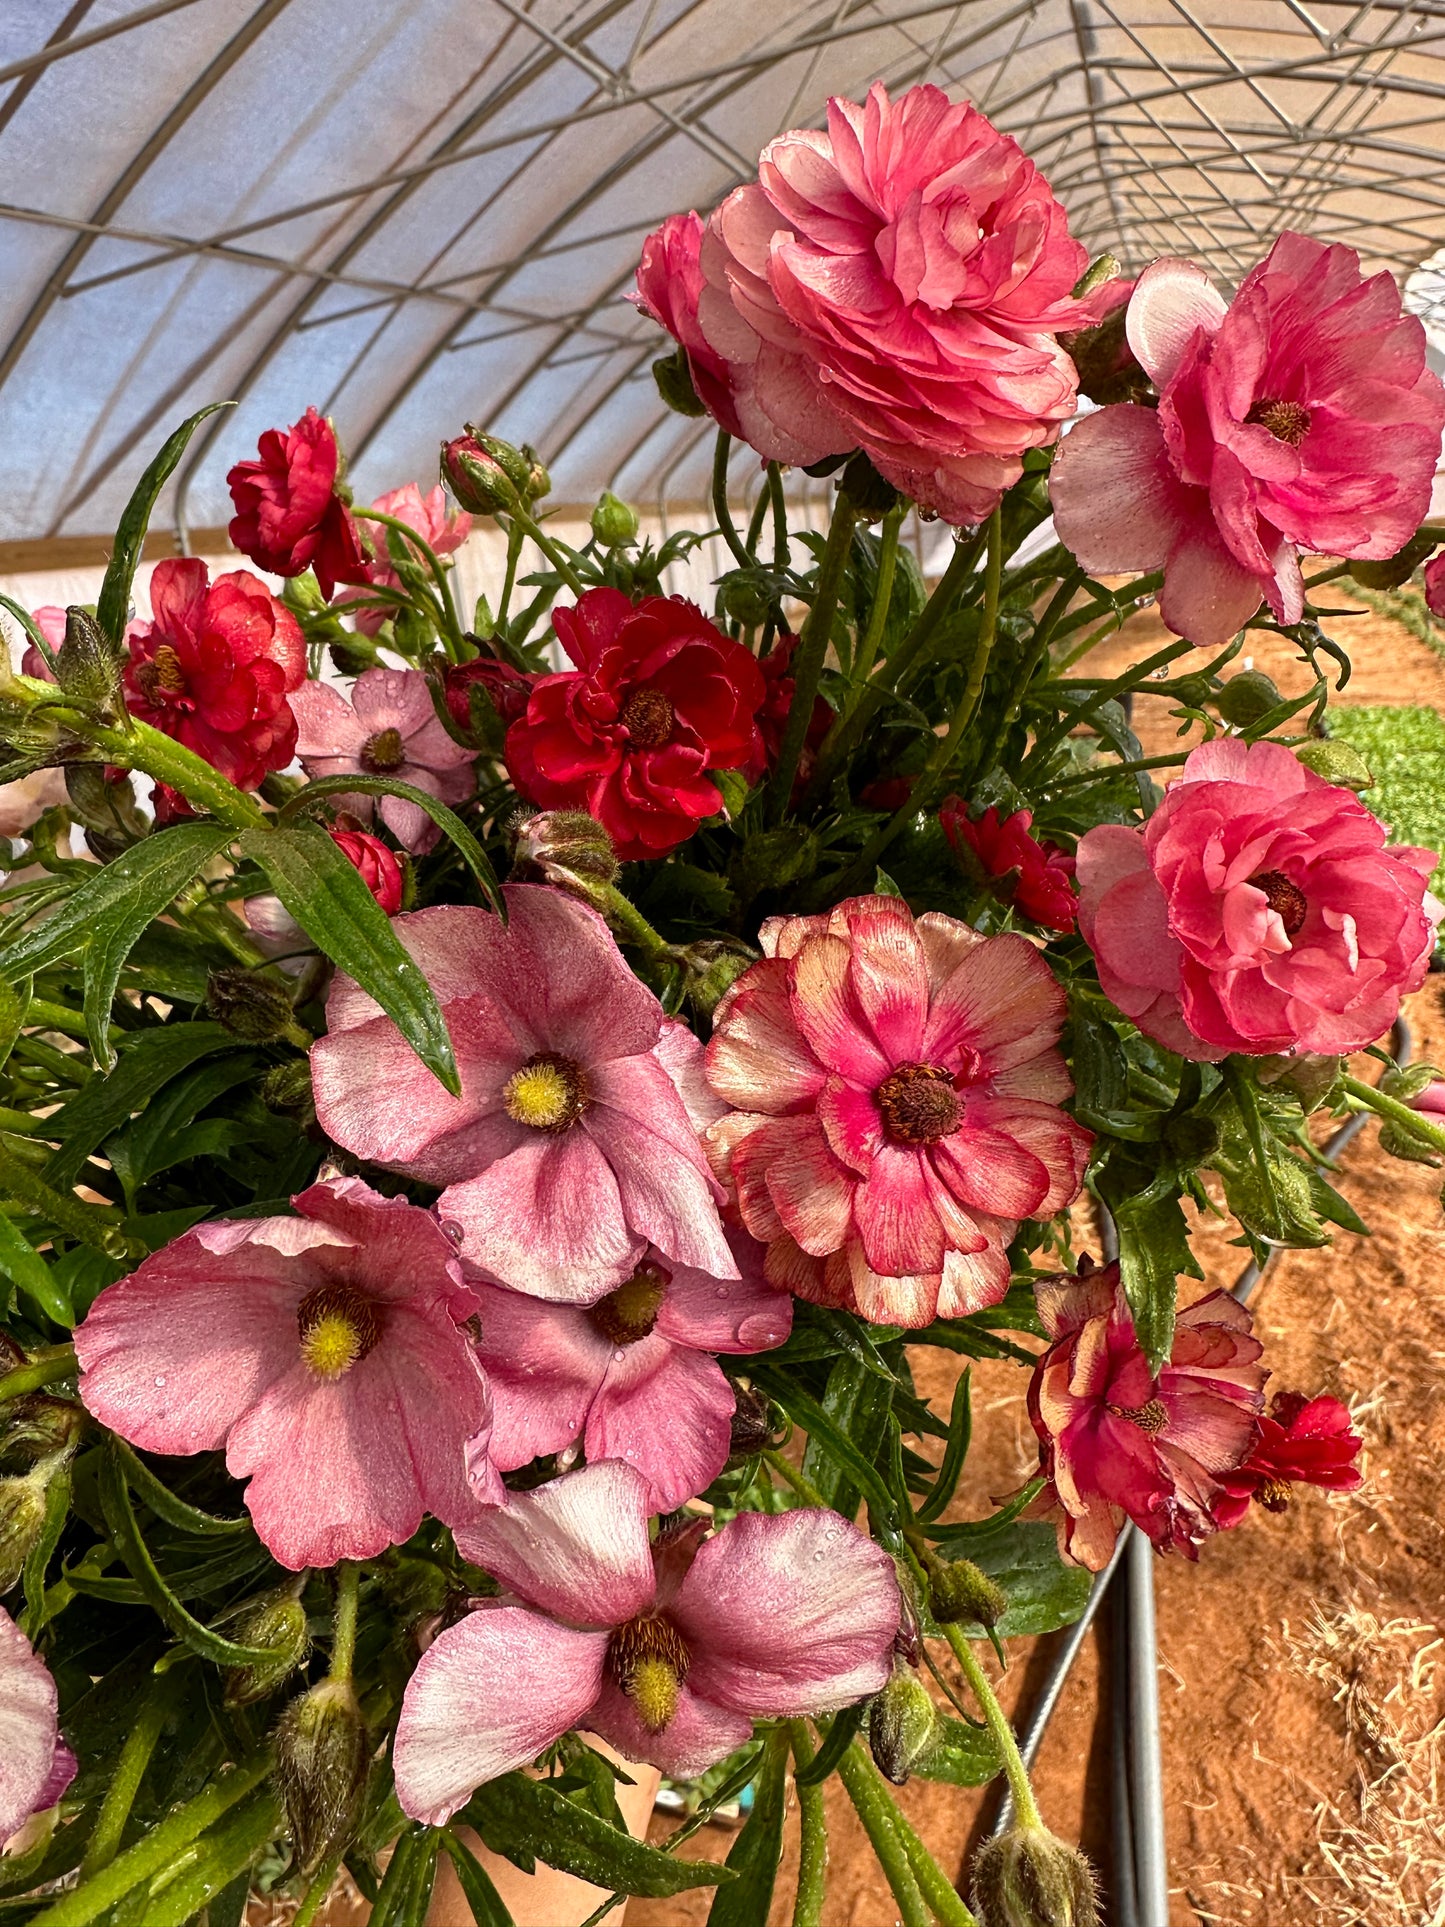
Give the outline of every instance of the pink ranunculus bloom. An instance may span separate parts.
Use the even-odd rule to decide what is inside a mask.
[[[423,498],[417,483],[411,482],[376,499],[372,508],[407,524],[440,558],[454,553],[470,536],[473,519],[465,512],[452,509],[440,483]],[[376,559],[371,563],[370,583],[358,593],[364,597],[402,586],[390,560],[388,538],[391,533],[384,524],[365,524]],[[392,612],[383,607],[366,606],[355,609],[355,627],[363,634],[375,637]],[[339,610],[358,598],[354,594],[336,598]],[[419,566],[424,566],[422,556],[413,552]]]
[[[480,1308],[480,1355],[496,1400],[489,1456],[502,1473],[542,1456],[583,1445],[589,1462],[625,1458],[644,1476],[650,1510],[671,1512],[711,1485],[728,1459],[735,1393],[712,1353],[751,1354],[783,1344],[792,1328],[792,1299],[763,1276],[763,1248],[742,1231],[727,1234],[742,1280],[728,1282],[692,1268],[668,1265],[655,1251],[643,1256],[631,1278],[590,1308],[554,1304],[472,1280]]]
[[[700,257],[705,228],[696,212],[670,215],[644,243],[638,269],[636,292],[628,297],[671,335],[685,351],[696,396],[719,426],[736,438],[745,435],[732,394],[732,381],[727,358],[710,347],[698,317],[703,285]]]
[[[1185,1057],[1214,1062],[1233,1052],[1260,1056],[1292,1049],[1338,1056],[1371,1043],[1395,1021],[1402,996],[1423,983],[1442,909],[1425,887],[1438,859],[1428,850],[1386,844],[1386,830],[1351,790],[1326,782],[1278,744],[1223,738],[1196,748],[1143,829],[1107,824],[1090,829],[1079,845],[1080,929],[1093,951],[1105,993],[1145,1033]]]
[[[990,880],[1009,881],[1001,892],[1027,917],[1047,928],[1066,933],[1073,931],[1078,907],[1074,883],[1075,861],[1059,845],[1032,833],[1032,812],[1021,809],[1002,821],[996,806],[989,806],[975,819],[970,818],[967,805],[955,795],[941,804],[938,817],[947,837],[962,859],[966,850],[973,864]]]
[[[354,683],[350,701],[330,684],[308,680],[291,699],[298,729],[297,750],[307,774],[315,778],[349,774],[392,777],[452,805],[463,801],[472,793],[475,752],[455,741],[437,715],[426,678],[420,671],[379,667],[365,671]],[[441,833],[423,807],[398,796],[382,795],[379,815],[401,844],[412,854],[423,854],[433,848]],[[347,794],[335,801],[365,822],[371,820],[375,799],[368,794]]]
[[[1359,1489],[1364,1479],[1356,1462],[1364,1443],[1354,1429],[1350,1413],[1340,1400],[1325,1394],[1308,1400],[1300,1393],[1287,1392],[1274,1395],[1269,1413],[1261,1416],[1255,1446],[1239,1468],[1222,1476],[1225,1496],[1213,1505],[1215,1523],[1223,1530],[1241,1523],[1254,1500],[1272,1512],[1287,1511],[1295,1484],[1310,1484],[1326,1490],[1349,1492]]]
[[[440,1218],[460,1227],[465,1260],[513,1289],[573,1304],[592,1304],[630,1278],[650,1242],[669,1265],[689,1266],[728,1281],[738,1275],[717,1211],[720,1196],[687,1106],[702,1047],[686,1028],[665,1018],[660,1003],[627,966],[601,916],[573,898],[544,885],[507,885],[508,922],[476,907],[438,906],[401,916],[392,925],[442,1004],[463,1081],[460,1098],[447,1094],[376,1004],[349,979],[338,974],[327,1007],[329,1033],[312,1048],[317,1115],[331,1138],[359,1156],[442,1188]]]
[[[851,898],[826,915],[770,918],[760,933],[765,956],[733,985],[716,1011],[706,1070],[714,1092],[736,1108],[707,1131],[717,1159],[735,1183],[743,1222],[768,1247],[767,1276],[812,1300],[855,1309],[870,1320],[914,1327],[979,1310],[1002,1299],[1009,1281],[1008,1245],[1021,1218],[1048,1218],[1078,1197],[1092,1137],[1058,1107],[1073,1087],[1056,1043],[1065,1012],[1065,996],[1038,950],[1019,934],[983,938],[965,923],[934,912],[915,919],[898,898]]]
[[[0,1845],[12,1839],[33,1816],[55,1805],[75,1777],[78,1761],[59,1735],[57,1690],[52,1676],[8,1613],[0,1609]]]
[[[136,1272],[102,1292],[75,1336],[82,1402],[101,1423],[143,1450],[176,1455],[224,1449],[230,1475],[250,1481],[244,1497],[258,1534],[276,1559],[292,1570],[372,1557],[410,1538],[428,1512],[457,1529],[476,1513],[480,1499],[501,1499],[501,1485],[485,1459],[492,1400],[465,1323],[476,1313],[452,1245],[430,1214],[399,1198],[384,1198],[357,1178],[316,1183],[293,1200],[298,1216],[202,1223],[145,1260]]]
[[[593,1731],[628,1759],[656,1764],[673,1777],[694,1777],[749,1740],[755,1720],[831,1711],[880,1690],[889,1676],[901,1605],[893,1563],[885,1551],[833,1511],[806,1509],[770,1516],[742,1512],[710,1538],[700,1518],[649,1542],[646,1483],[633,1466],[613,1461],[587,1466],[488,1511],[458,1537],[459,1550],[498,1579],[506,1590],[439,1635],[421,1659],[406,1690],[394,1748],[397,1794],[408,1815],[439,1825],[481,1784],[524,1765],[571,1728]]]
[[[1445,417],[1445,388],[1425,364],[1425,335],[1420,319],[1402,312],[1399,288],[1387,271],[1365,279],[1355,251],[1286,232],[1226,304],[1201,270],[1185,260],[1158,260],[1139,278],[1127,312],[1128,342],[1161,393],[1158,411],[1125,403],[1081,420],[1065,440],[1051,474],[1051,492],[1059,536],[1087,568],[1106,573],[1163,568],[1160,614],[1170,627],[1198,644],[1226,642],[1266,600],[1279,622],[1296,623],[1303,612],[1302,549],[1361,559],[1391,557],[1410,539],[1427,512]]]
[[[1445,1081],[1434,1079],[1408,1101],[1412,1109],[1428,1114],[1445,1116]]]
[[[1194,1558],[1199,1541],[1217,1528],[1213,1508],[1226,1492],[1225,1480],[1245,1461],[1257,1439],[1265,1372],[1248,1310],[1228,1293],[1217,1290],[1179,1312],[1170,1359],[1152,1375],[1125,1298],[1117,1265],[1086,1269],[1082,1259],[1078,1273],[1036,1281],[1038,1308],[1051,1344],[1035,1365],[1027,1399],[1047,1483],[1038,1503],[1041,1511],[1056,1511],[1061,1553],[1097,1572],[1105,1566],[1126,1515],[1160,1551],[1179,1550]]]
[[[726,385],[741,432],[765,457],[805,464],[861,445],[888,481],[953,524],[979,522],[1020,473],[1024,451],[1051,443],[1076,407],[1076,372],[1057,335],[1092,318],[1092,308],[1070,298],[1087,260],[1047,182],[1021,149],[968,103],[953,104],[937,86],[917,85],[895,100],[877,83],[863,105],[831,99],[826,130],[787,131],[763,150],[757,182],[735,190],[712,215],[701,242],[696,298],[690,273],[672,291],[685,320],[656,311],[688,347],[694,323],[709,351],[727,365]]]

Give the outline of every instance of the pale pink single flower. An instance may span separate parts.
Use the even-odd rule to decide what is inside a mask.
[[[378,497],[371,507],[402,522],[419,535],[439,558],[452,554],[468,539],[472,528],[472,516],[451,507],[445,490],[438,483],[424,498],[416,481]],[[360,598],[402,586],[390,559],[388,540],[392,533],[384,524],[368,522],[364,514],[358,517],[376,557],[371,566],[371,581],[365,588],[337,596],[334,606],[339,612]],[[394,611],[379,606],[356,607],[354,624],[359,632],[374,637]],[[420,568],[429,566],[417,551],[411,556]]]
[[[581,1444],[589,1461],[627,1460],[645,1477],[649,1508],[660,1513],[673,1511],[711,1485],[728,1459],[736,1393],[712,1354],[751,1354],[782,1345],[792,1328],[792,1298],[763,1277],[763,1248],[743,1231],[727,1233],[741,1276],[737,1282],[666,1262],[655,1251],[643,1256],[631,1278],[590,1308],[557,1305],[473,1280],[480,1316],[479,1354],[492,1386],[496,1406],[488,1454],[502,1473]]]
[[[52,1676],[8,1613],[0,1608],[0,1843],[12,1840],[33,1816],[56,1805],[76,1774],[78,1761],[59,1735],[57,1690]]]
[[[628,1759],[650,1763],[677,1777],[695,1777],[751,1738],[754,1720],[828,1712],[878,1691],[888,1679],[901,1606],[893,1562],[885,1551],[834,1512],[818,1509],[739,1514],[709,1539],[698,1519],[649,1543],[646,1483],[631,1465],[611,1461],[585,1467],[486,1512],[457,1540],[460,1551],[499,1580],[506,1591],[439,1635],[421,1659],[406,1689],[393,1753],[398,1799],[409,1816],[440,1825],[479,1785],[524,1765],[571,1728],[595,1732]]]
[[[397,917],[392,926],[438,998],[453,1038],[462,1085],[460,1097],[449,1096],[374,1001],[339,973],[327,1003],[328,1034],[314,1046],[311,1059],[318,1117],[331,1138],[359,1156],[442,1188],[440,1218],[459,1226],[465,1260],[511,1288],[577,1305],[592,1303],[629,1279],[650,1242],[667,1262],[735,1279],[738,1270],[722,1234],[716,1185],[681,1091],[695,1085],[702,1047],[685,1027],[666,1019],[657,998],[631,972],[599,914],[548,885],[507,885],[508,923],[477,907],[439,906]]]
[[[42,605],[31,612],[32,619],[54,653],[58,652],[64,640],[67,623],[67,611],[58,605]],[[55,677],[36,644],[27,640],[20,664],[21,672],[38,680],[54,682]]]
[[[1217,1528],[1213,1507],[1225,1497],[1227,1476],[1243,1464],[1257,1441],[1266,1375],[1249,1311],[1226,1291],[1215,1291],[1179,1312],[1169,1359],[1155,1376],[1140,1345],[1116,1265],[1085,1270],[1083,1260],[1078,1273],[1035,1281],[1040,1317],[1052,1342],[1035,1366],[1027,1400],[1047,1484],[1036,1507],[1057,1512],[1060,1552],[1096,1572],[1106,1565],[1126,1515],[1160,1551],[1180,1550],[1193,1559],[1199,1541]]]
[[[350,701],[331,684],[307,680],[289,699],[298,725],[297,752],[307,773],[314,778],[353,774],[392,777],[454,806],[472,794],[475,751],[455,742],[437,715],[427,681],[422,672],[379,667],[365,671],[354,683]],[[436,844],[440,831],[420,804],[385,794],[380,799],[380,818],[411,854],[424,854]],[[334,804],[369,823],[376,798],[357,792],[334,797]]]
[[[984,938],[962,921],[934,912],[915,918],[897,897],[851,898],[826,915],[771,918],[760,933],[765,956],[737,981],[718,1008],[706,1063],[713,1090],[736,1108],[708,1130],[708,1139],[736,1185],[743,1223],[769,1247],[767,1276],[810,1299],[855,1309],[871,1320],[913,1327],[979,1310],[1002,1299],[1011,1274],[1006,1250],[1021,1218],[1049,1218],[1078,1197],[1092,1136],[1058,1107],[1073,1089],[1058,1043],[1066,999],[1039,950],[1016,933]]]
[[[1202,645],[1226,641],[1267,601],[1277,621],[1296,623],[1303,613],[1302,549],[1355,558],[1391,557],[1409,540],[1427,513],[1445,418],[1445,387],[1426,366],[1424,326],[1402,310],[1399,288],[1388,272],[1365,278],[1355,251],[1286,232],[1227,304],[1197,265],[1171,257],[1156,262],[1139,278],[1126,311],[1128,343],[1160,392],[1158,411],[1130,404],[1108,407],[1076,424],[1056,458],[1050,484],[1058,536],[1090,570],[1108,573],[1164,569],[1160,614],[1171,629]]]
[[[410,1538],[428,1512],[456,1529],[476,1513],[479,1496],[502,1496],[484,1455],[492,1402],[465,1323],[476,1312],[452,1245],[430,1215],[400,1198],[385,1199],[356,1178],[317,1183],[293,1200],[298,1216],[202,1223],[144,1261],[135,1273],[103,1291],[75,1335],[82,1402],[99,1421],[142,1450],[179,1455],[225,1449],[228,1472],[250,1482],[244,1497],[258,1534],[277,1560],[292,1570],[372,1557]]]
[[[1423,983],[1443,908],[1427,891],[1436,853],[1386,842],[1386,830],[1351,790],[1326,782],[1279,744],[1222,738],[1195,749],[1146,826],[1100,825],[1086,833],[1078,848],[1079,922],[1108,997],[1145,1033],[1189,1059],[1216,1061],[1233,1052],[1261,1055],[1293,1050],[1340,1056],[1372,1042],[1393,1024],[1403,996]]]

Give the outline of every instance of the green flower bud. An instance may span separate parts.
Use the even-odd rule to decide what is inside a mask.
[[[1099,1916],[1096,1881],[1092,1868],[1081,1853],[1041,1827],[1014,1827],[990,1840],[975,1858],[972,1886],[972,1904],[980,1927],[1098,1927]]]
[[[777,1436],[773,1425],[771,1404],[767,1396],[754,1388],[739,1385],[734,1387],[735,1407],[730,1429],[729,1463],[745,1460],[774,1444]]]
[[[465,512],[487,516],[517,506],[519,498],[525,496],[530,468],[520,451],[496,437],[481,434],[468,424],[464,433],[441,447],[440,477]]]
[[[583,810],[557,810],[516,817],[511,826],[513,875],[543,880],[591,902],[599,890],[614,883],[620,868],[610,836],[602,824]]]
[[[914,1670],[897,1664],[887,1685],[872,1701],[869,1720],[869,1743],[875,1763],[888,1781],[900,1786],[907,1782],[913,1765],[929,1751],[937,1732],[937,1717],[933,1702]]]
[[[865,453],[859,449],[849,460],[843,471],[841,486],[848,496],[859,518],[866,523],[880,520],[903,499],[899,491],[882,476]]]
[[[756,959],[755,953],[731,941],[703,939],[686,946],[683,955],[688,1002],[698,1014],[710,1018],[723,996]]]
[[[5,1460],[27,1470],[42,1461],[48,1461],[47,1471],[69,1460],[78,1448],[86,1422],[85,1410],[73,1401],[44,1393],[36,1393],[10,1402],[2,1446]]]
[[[696,394],[685,352],[680,345],[674,352],[653,362],[652,372],[660,397],[671,410],[684,416],[694,418],[703,416],[708,412]]]
[[[275,1065],[265,1074],[260,1087],[261,1100],[267,1109],[282,1115],[293,1114],[309,1117],[314,1114],[312,1082],[309,1060],[301,1059]]]
[[[64,694],[79,707],[106,714],[113,706],[120,685],[120,667],[116,652],[92,613],[82,607],[69,607],[66,612],[66,626],[64,638],[56,658],[57,679]]]
[[[945,1560],[934,1556],[928,1560],[929,1608],[936,1623],[976,1622],[987,1628],[995,1627],[1007,1608],[1009,1599],[1003,1589],[974,1563],[966,1559]]]
[[[1433,1083],[1445,1081],[1445,1073],[1428,1061],[1417,1060],[1404,1067],[1387,1070],[1380,1078],[1378,1087],[1383,1094],[1406,1104],[1412,1104],[1417,1097]]]
[[[1355,560],[1349,564],[1349,575],[1356,583],[1373,590],[1387,590],[1404,585],[1438,545],[1438,538],[1422,532],[1413,537],[1393,556],[1378,560]]]
[[[1173,683],[1172,692],[1180,703],[1190,708],[1200,708],[1213,697],[1216,689],[1216,680],[1203,674],[1181,676]]]
[[[1238,727],[1248,727],[1257,722],[1284,699],[1270,677],[1257,670],[1246,670],[1228,680],[1215,698],[1215,707],[1225,721]]]
[[[46,1478],[42,1470],[19,1477],[0,1478],[0,1593],[8,1593],[20,1580],[27,1560],[38,1539],[45,1517]]]
[[[332,664],[340,674],[350,677],[358,676],[367,670],[378,666],[378,659],[374,648],[368,643],[355,641],[348,637],[344,640],[333,641],[328,647],[328,655]]]
[[[752,571],[739,571],[724,578],[720,586],[720,598],[724,615],[746,627],[756,627],[765,622],[773,603],[773,597],[766,582]]]
[[[1182,1164],[1193,1166],[1205,1162],[1220,1146],[1220,1133],[1217,1123],[1210,1117],[1192,1112],[1167,1119],[1164,1126],[1165,1141],[1173,1157]]]
[[[272,1042],[285,1034],[295,1021],[289,992],[278,983],[244,967],[228,967],[212,971],[208,979],[206,1003],[213,1016],[232,1034],[248,1042]]]
[[[1368,766],[1357,750],[1340,739],[1330,738],[1310,741],[1296,747],[1295,754],[1298,761],[1328,782],[1359,792],[1374,787],[1374,778]]]
[[[351,1681],[327,1678],[291,1702],[283,1712],[274,1733],[275,1756],[274,1779],[294,1845],[297,1868],[304,1875],[314,1872],[323,1860],[350,1841],[356,1824],[367,1777],[370,1749],[359,1704]]]
[[[551,490],[550,474],[530,444],[524,444],[521,452],[525,463],[525,474],[522,491],[530,503],[547,496]]]
[[[590,524],[594,537],[605,547],[612,548],[630,545],[635,541],[640,527],[636,511],[609,491],[605,491],[592,513]]]
[[[229,1706],[247,1705],[266,1697],[284,1683],[308,1656],[310,1642],[306,1611],[290,1585],[263,1595],[243,1608],[227,1626],[228,1635],[240,1644],[271,1649],[275,1659],[227,1672],[225,1698]]]

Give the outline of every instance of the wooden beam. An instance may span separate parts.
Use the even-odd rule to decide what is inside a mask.
[[[115,539],[109,535],[81,535],[0,541],[0,575],[48,572],[107,565]],[[224,527],[191,530],[192,553],[209,556],[233,553]],[[144,541],[143,560],[152,561],[181,553],[174,530],[151,530]]]

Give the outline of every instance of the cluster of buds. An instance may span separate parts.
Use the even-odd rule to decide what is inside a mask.
[[[442,445],[439,476],[462,509],[471,514],[490,515],[526,509],[550,492],[550,476],[529,444],[519,449],[499,438],[481,432],[469,423],[461,435]]]

